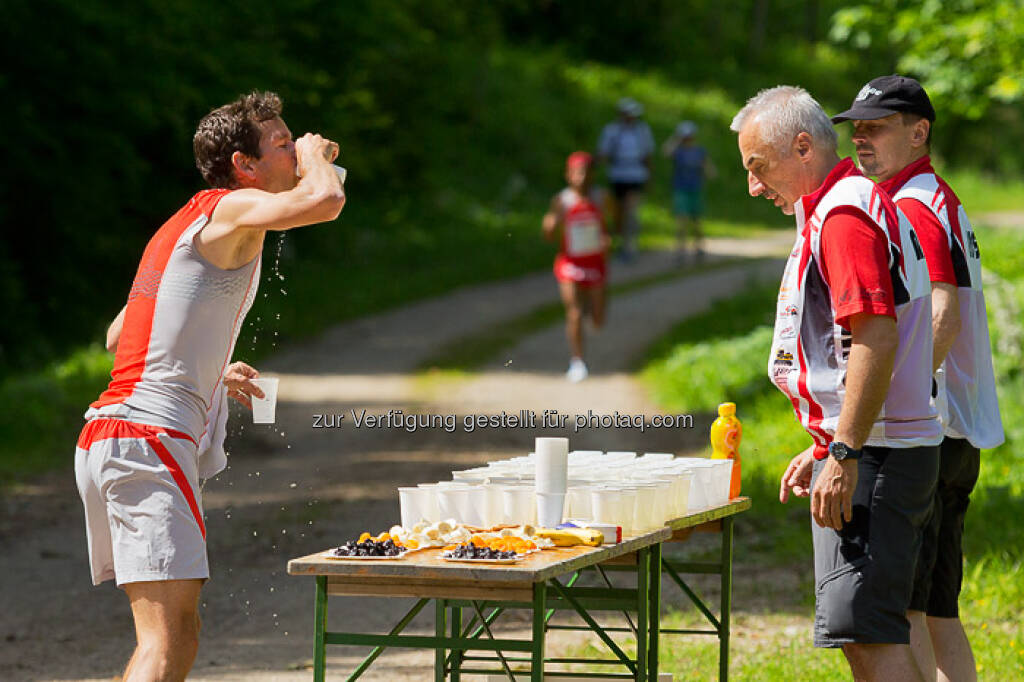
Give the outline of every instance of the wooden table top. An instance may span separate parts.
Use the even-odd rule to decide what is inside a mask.
[[[752,506],[748,498],[738,498],[725,505],[698,511],[670,522],[661,528],[638,536],[624,538],[621,543],[596,547],[579,546],[554,548],[531,554],[515,564],[480,564],[453,562],[442,559],[442,548],[420,550],[398,560],[382,560],[334,559],[325,557],[327,550],[288,561],[287,572],[291,575],[325,575],[351,582],[366,580],[374,582],[430,581],[455,584],[476,583],[525,585],[540,582],[619,557],[669,539],[675,530],[691,527],[738,513]]]

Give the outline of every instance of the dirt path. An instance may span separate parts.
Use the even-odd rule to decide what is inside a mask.
[[[284,574],[286,559],[332,546],[365,530],[385,529],[399,518],[395,486],[449,478],[451,469],[527,452],[535,431],[484,429],[467,434],[461,427],[464,416],[525,409],[649,415],[655,410],[630,372],[646,347],[675,322],[708,306],[715,298],[741,291],[750,276],[778,279],[779,260],[737,265],[653,284],[613,299],[607,329],[592,339],[588,352],[593,377],[578,385],[569,384],[563,377],[566,356],[561,323],[536,332],[474,374],[460,379],[422,379],[412,370],[436,348],[484,328],[497,326],[552,300],[555,291],[548,272],[462,291],[335,327],[311,343],[279,353],[260,369],[282,376],[277,425],[245,426],[243,415],[232,414],[231,467],[204,488],[212,579],[203,592],[203,638],[191,680],[308,680],[311,655],[311,583]],[[126,598],[108,584],[98,589],[89,585],[80,506],[70,472],[59,472],[5,499],[0,531],[4,547],[0,565],[4,581],[0,611],[0,680],[109,680],[116,675],[134,646]],[[651,431],[589,429],[570,437],[575,448],[681,451],[704,445],[707,422],[699,420],[695,429]],[[456,414],[461,428],[419,430],[353,428],[350,410],[374,413],[403,409],[404,413]],[[331,605],[330,625],[379,629],[391,625],[404,605],[353,599]],[[425,680],[430,656],[397,651],[383,656],[366,680]],[[789,246],[788,232],[771,241],[713,243],[713,253],[784,256]],[[644,278],[673,268],[667,254],[647,254],[633,265],[614,269],[615,281]],[[346,414],[341,429],[314,429],[312,425],[316,414]],[[329,651],[329,669],[352,668],[356,655]],[[429,617],[414,622],[414,629],[431,627]]]

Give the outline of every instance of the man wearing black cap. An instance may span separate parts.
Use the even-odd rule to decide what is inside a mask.
[[[814,443],[792,459],[780,482],[780,502],[793,495],[810,497],[815,578],[814,646],[842,649],[856,681],[923,680],[910,649],[910,625],[906,618],[922,528],[933,502],[942,430],[930,397],[932,358],[929,273],[908,221],[899,214],[894,202],[847,159],[838,158],[836,130],[820,105],[802,88],[779,86],[757,93],[732,120],[751,196],[762,196],[796,219],[796,239],[780,285],[770,363],[770,380],[791,400],[795,415]]]
[[[958,599],[962,578],[961,536],[970,493],[978,478],[981,448],[994,448],[1004,441],[995,388],[981,277],[980,253],[972,228],[955,193],[930,167],[929,147],[935,112],[923,87],[913,78],[894,75],[874,79],[861,89],[849,110],[832,118],[833,122],[853,121],[853,139],[862,171],[875,177],[913,225],[926,256],[932,287],[933,329],[933,364],[936,371],[936,396],[945,436],[940,452],[940,474],[932,519],[925,530],[908,617],[912,626],[911,636],[913,652],[926,677],[933,680],[976,680],[976,670],[970,646],[958,616]]]

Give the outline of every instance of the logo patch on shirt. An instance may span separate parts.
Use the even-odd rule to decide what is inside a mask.
[[[780,348],[775,355],[774,365],[778,367],[784,366],[790,368],[793,364],[793,357],[792,353],[787,352],[783,349]]]

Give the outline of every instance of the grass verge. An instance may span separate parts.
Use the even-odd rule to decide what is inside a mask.
[[[735,400],[744,425],[743,452],[744,493],[754,498],[754,508],[737,519],[737,569],[787,567],[806,572],[811,564],[806,500],[778,504],[778,478],[791,456],[810,443],[797,424],[787,401],[767,382],[766,371],[775,288],[765,287],[716,305],[711,311],[681,323],[653,348],[642,375],[659,405],[667,411],[709,410],[724,400]],[[1024,232],[983,228],[977,230],[987,271],[986,290],[1001,410],[1007,437],[1005,445],[983,453],[982,473],[966,520],[964,581],[960,611],[973,645],[981,679],[1000,680],[1024,674],[1024,627],[1019,618],[1020,604],[1024,603],[1024,528],[1008,520],[1024,516],[1024,390],[1022,333],[1019,314],[1024,300]],[[733,672],[741,679],[762,680],[815,679],[846,679],[845,663],[832,652],[810,652],[809,639],[812,612],[808,584],[806,608],[794,612],[799,626],[796,632],[778,633],[772,625],[789,600],[780,594],[770,616],[751,615],[760,634],[748,642],[741,636],[734,640]],[[681,638],[666,646],[666,669],[687,679],[714,669],[713,648]],[[743,602],[739,596],[734,601],[743,620]]]

